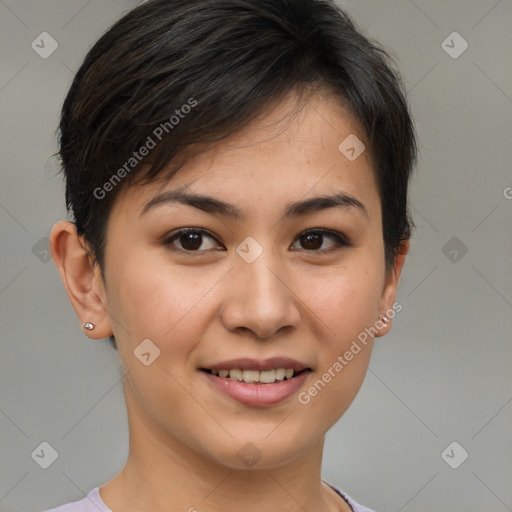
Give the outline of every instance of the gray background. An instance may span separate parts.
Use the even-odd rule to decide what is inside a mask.
[[[382,42],[396,57],[407,87],[420,141],[420,162],[411,186],[411,209],[417,225],[396,298],[404,305],[387,337],[378,339],[366,381],[351,408],[327,435],[323,477],[366,505],[381,511],[512,511],[512,268],[512,168],[512,0],[452,1],[351,1],[342,2],[364,33]],[[128,434],[118,355],[104,341],[91,341],[83,335],[56,268],[44,249],[52,224],[66,217],[63,186],[52,155],[56,150],[55,132],[65,92],[91,44],[124,12],[139,3],[134,0],[0,0],[1,67],[0,102],[2,113],[0,211],[1,232],[0,311],[2,354],[0,361],[0,511],[35,511],[83,497],[92,487],[103,484],[121,469],[127,454]],[[41,32],[48,31],[58,43],[57,51],[44,60],[30,46]],[[58,459],[45,471],[30,456],[44,440],[58,451]],[[441,45],[451,32],[457,31],[470,45],[458,58],[452,58]],[[448,453],[453,465],[465,449],[470,457],[453,470],[440,455],[453,440],[461,445]],[[454,52],[461,49],[461,40],[448,41]]]

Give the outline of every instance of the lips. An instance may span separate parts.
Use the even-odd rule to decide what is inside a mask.
[[[247,406],[259,407],[276,405],[298,392],[305,382],[312,370],[306,363],[287,357],[273,357],[261,360],[249,358],[239,358],[206,365],[197,369],[204,377],[206,382],[218,391],[234,400]]]
[[[202,370],[210,370],[214,371],[235,369],[261,371],[274,370],[281,368],[293,369],[296,374],[306,369],[312,370],[306,363],[287,357],[274,357],[269,359],[259,360],[248,358],[240,358],[206,365],[200,368]]]
[[[275,380],[264,378],[262,374],[268,372],[273,374],[276,370],[244,370],[241,381],[230,376],[226,378],[219,375],[211,374],[212,370],[201,369],[200,374],[204,380],[211,388],[232,399],[246,406],[255,407],[260,407],[273,406],[291,398],[294,394],[298,393],[305,383],[311,373],[311,369],[305,368],[296,374],[292,368],[288,370],[295,373],[289,378],[285,378],[282,380]],[[253,364],[268,367],[268,362],[253,362]],[[252,374],[259,374],[253,377],[259,380],[254,382]],[[221,364],[233,364],[233,360]],[[219,372],[228,372],[228,370],[219,370]],[[234,370],[229,370],[230,374]],[[245,380],[249,377],[248,381]]]

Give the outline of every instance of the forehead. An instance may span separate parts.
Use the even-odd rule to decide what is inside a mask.
[[[163,174],[149,185],[124,187],[114,205],[111,216],[130,216],[135,220],[150,200],[164,191],[176,189],[185,185],[190,192],[203,193],[237,205],[244,212],[261,216],[266,209],[274,209],[278,204],[319,195],[331,194],[335,191],[342,190],[357,197],[364,202],[369,214],[380,212],[380,207],[370,155],[366,149],[354,160],[347,158],[345,141],[359,140],[366,145],[365,136],[355,118],[347,108],[343,107],[338,98],[332,95],[314,95],[297,110],[297,97],[290,93],[284,100],[274,105],[240,131],[216,143],[202,152],[186,160],[177,173],[167,182],[162,181]]]

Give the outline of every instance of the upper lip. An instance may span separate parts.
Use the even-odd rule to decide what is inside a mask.
[[[259,360],[250,358],[239,358],[221,362],[210,365],[204,366],[201,368],[213,370],[221,370],[240,369],[264,371],[280,368],[290,369],[291,368],[298,372],[307,369],[311,369],[308,365],[300,361],[287,357],[273,357],[271,358]]]

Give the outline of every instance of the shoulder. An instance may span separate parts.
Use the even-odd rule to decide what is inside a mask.
[[[89,492],[86,496],[81,499],[64,504],[54,508],[43,511],[44,512],[112,512],[103,502],[99,494],[99,487],[96,487]]]
[[[370,509],[358,503],[353,499],[345,493],[333,485],[329,483],[324,480],[324,482],[328,485],[348,503],[352,509],[353,512],[376,512],[372,509]]]

